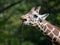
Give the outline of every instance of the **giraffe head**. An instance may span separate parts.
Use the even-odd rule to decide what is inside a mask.
[[[46,19],[49,14],[47,13],[48,14],[44,14],[40,15],[39,12],[40,8],[41,9],[40,5],[38,8],[37,6],[36,10],[34,6],[27,14],[26,14],[22,16],[21,15],[21,19],[22,19],[24,24],[26,25],[30,25],[35,26],[39,23],[43,23],[41,22]]]

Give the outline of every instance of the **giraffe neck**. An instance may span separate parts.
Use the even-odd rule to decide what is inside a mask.
[[[39,23],[38,26],[43,32],[44,34],[51,38],[53,42],[56,42],[60,44],[60,31],[57,29],[55,29],[57,28],[48,22],[46,20],[45,22]]]

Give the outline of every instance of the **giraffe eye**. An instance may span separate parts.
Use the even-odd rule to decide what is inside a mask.
[[[38,17],[35,13],[34,16],[34,18],[37,18]]]

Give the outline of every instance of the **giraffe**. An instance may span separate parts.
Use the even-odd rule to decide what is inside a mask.
[[[43,32],[44,35],[48,36],[51,40],[51,41],[56,43],[60,45],[60,28],[59,28],[56,26],[55,26],[46,20],[46,18],[50,15],[48,13],[44,14],[40,15],[42,14],[39,14],[40,8],[41,10],[41,6],[40,6],[36,8],[34,7],[26,14],[20,17],[23,21],[23,24],[27,25],[36,26],[41,29],[39,30],[42,32]]]

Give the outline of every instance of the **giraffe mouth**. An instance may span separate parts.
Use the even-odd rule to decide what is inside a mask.
[[[27,25],[28,24],[27,19],[24,19],[20,18],[22,22],[22,24]]]
[[[27,21],[24,19],[20,19],[22,20],[22,24],[26,25],[25,22]]]
[[[27,19],[23,19],[23,23],[25,21],[27,21]]]
[[[27,19],[24,19],[20,18],[22,21],[23,22],[27,21]]]

